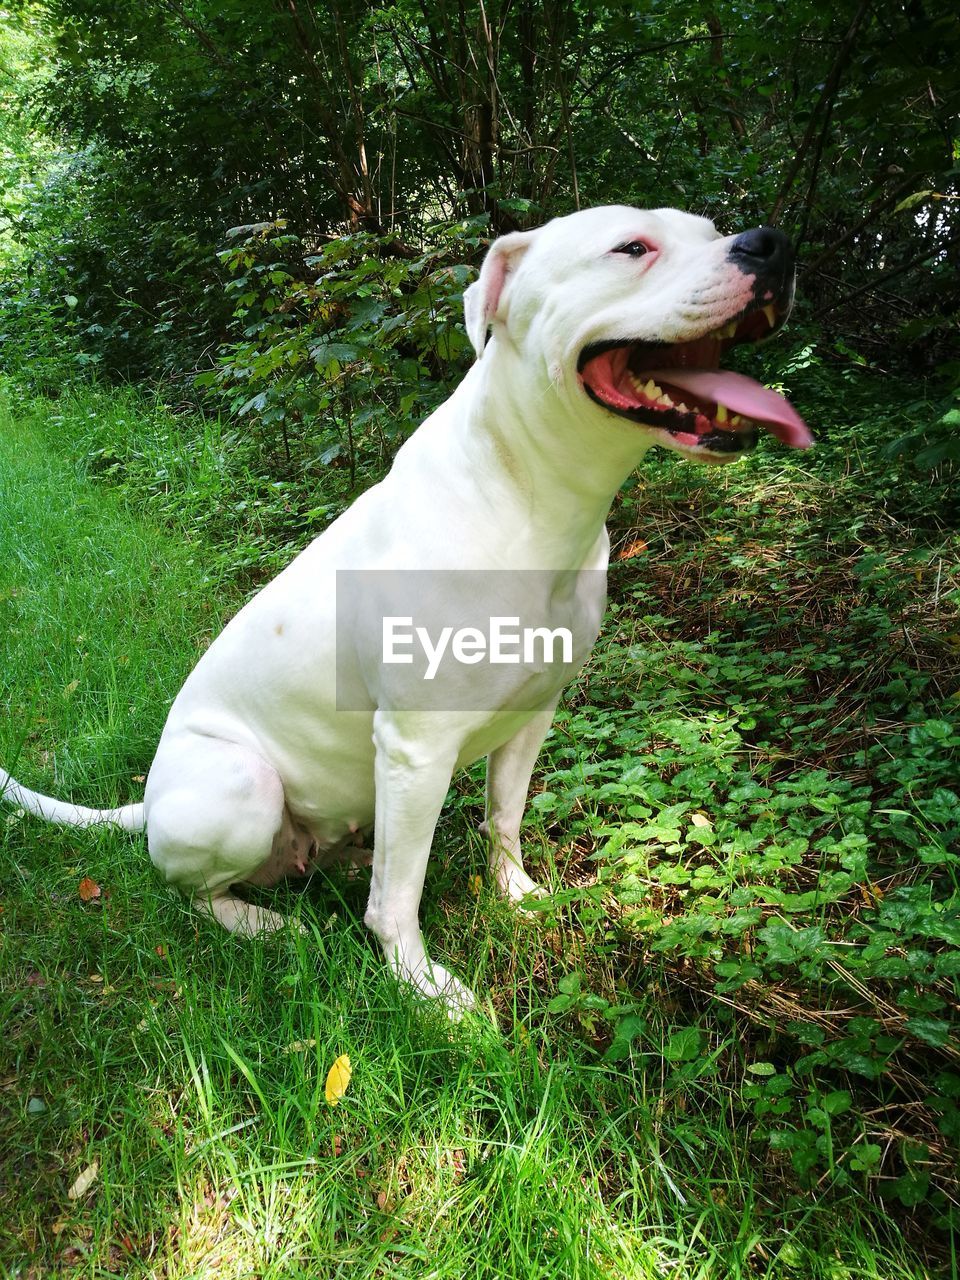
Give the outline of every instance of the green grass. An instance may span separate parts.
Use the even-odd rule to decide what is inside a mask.
[[[545,914],[519,918],[471,880],[481,869],[477,774],[461,779],[439,829],[425,897],[424,926],[433,951],[485,996],[487,1014],[454,1027],[389,982],[363,924],[364,879],[316,877],[304,892],[282,888],[267,899],[308,926],[308,934],[246,944],[221,932],[162,887],[139,840],[103,832],[60,831],[14,814],[2,816],[0,979],[0,1266],[20,1276],[619,1277],[643,1279],[911,1280],[957,1270],[948,1235],[893,1200],[877,1202],[870,1173],[843,1178],[820,1164],[806,1180],[770,1142],[752,1065],[763,1059],[792,1084],[796,1109],[846,1088],[861,1127],[875,1099],[828,1064],[798,1072],[775,1013],[745,1009],[741,987],[719,1001],[703,971],[717,959],[649,935],[648,917],[718,916],[737,887],[800,892],[770,856],[770,834],[756,836],[768,864],[695,884],[655,876],[658,865],[703,865],[680,837],[643,835],[632,844],[656,855],[611,862],[612,879],[591,858],[625,822],[647,823],[687,796],[677,829],[702,809],[723,839],[769,820],[730,795],[781,749],[772,730],[751,738],[745,725],[765,698],[806,705],[796,687],[764,695],[763,677],[790,674],[741,649],[737,712],[715,696],[723,681],[692,620],[702,525],[723,538],[744,516],[745,493],[807,532],[811,492],[846,509],[851,494],[807,471],[805,498],[789,503],[798,478],[765,457],[736,471],[706,500],[703,477],[655,465],[616,519],[672,553],[617,589],[664,593],[677,620],[668,672],[651,657],[642,698],[628,675],[628,647],[665,638],[647,598],[616,617],[595,669],[575,691],[548,748],[529,825],[531,851],[558,893]],[[6,404],[0,411],[0,760],[26,782],[90,804],[136,799],[169,701],[209,637],[240,600],[249,575],[243,547],[231,580],[222,535],[210,540],[192,513],[223,495],[218,444],[205,426],[171,493],[89,481],[91,415],[122,417],[126,441],[158,439],[158,416],[129,397],[79,393],[57,403]],[[787,967],[760,976],[766,995],[816,1003],[821,978]],[[324,1101],[326,1071],[340,1053],[350,1054],[354,1079],[337,1109]],[[757,929],[731,935],[733,954],[763,954]],[[715,623],[730,606],[720,577],[706,593]],[[755,578],[753,612],[769,614],[770,581]],[[96,1160],[97,1179],[76,1201],[67,1189]],[[828,921],[833,904],[807,904],[803,915],[794,924]],[[665,796],[635,773],[657,761]],[[838,762],[834,785],[856,777],[834,751],[818,762]],[[852,637],[844,611],[837,612],[836,652]],[[100,897],[85,903],[77,890],[85,877],[100,885]],[[133,477],[162,470],[159,451]],[[791,1131],[804,1132],[803,1112],[789,1112]],[[814,731],[793,748],[813,751]]]

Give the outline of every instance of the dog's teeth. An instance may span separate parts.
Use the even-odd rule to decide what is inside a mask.
[[[728,419],[728,411],[725,405],[718,404],[716,409],[715,420],[719,423],[726,423]]]
[[[674,403],[668,394],[665,393],[660,396],[660,403],[666,407],[670,408],[674,408]]]
[[[733,414],[729,419],[729,425],[736,427],[740,426],[743,420],[742,416],[738,414]]]
[[[675,405],[676,410],[683,414],[688,414],[690,411],[683,401]]]
[[[652,379],[648,380],[644,388],[644,394],[648,396],[651,399],[659,399],[663,394],[662,389],[654,383]]]
[[[777,314],[776,307],[772,304],[768,304],[762,308],[764,314],[767,319],[771,329],[775,327],[777,320]]]

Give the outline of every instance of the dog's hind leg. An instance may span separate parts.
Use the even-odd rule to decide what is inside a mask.
[[[194,906],[209,914],[229,931],[244,936],[264,935],[285,929],[287,922],[283,916],[276,912],[247,902],[229,893],[223,893],[217,896],[208,896],[198,893],[193,899]]]
[[[194,896],[195,903],[231,931],[248,936],[284,928],[283,916],[232,896],[230,886],[247,880],[274,858],[275,841],[284,823],[284,797],[282,781],[272,766],[251,749],[225,740],[184,732],[161,744],[148,780],[145,800],[149,857],[174,887]]]
[[[548,708],[536,714],[514,737],[489,755],[487,766],[486,801],[486,819],[480,831],[488,839],[490,870],[501,892],[515,903],[528,895],[543,896],[544,890],[525,872],[520,842],[520,828],[533,767],[554,716],[556,699]]]

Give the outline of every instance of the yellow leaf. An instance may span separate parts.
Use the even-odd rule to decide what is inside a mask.
[[[96,1159],[81,1172],[67,1192],[68,1198],[74,1200],[81,1198],[93,1184],[97,1177],[99,1166],[98,1161]]]
[[[296,1053],[303,1052],[315,1046],[317,1041],[313,1038],[305,1040],[292,1042],[283,1048],[283,1053]],[[349,1077],[349,1063],[348,1065],[348,1079]]]
[[[482,889],[482,877],[478,874],[470,876],[468,883],[470,893],[475,897],[479,897]]]
[[[352,1075],[349,1055],[343,1054],[336,1059],[328,1073],[325,1085],[325,1096],[329,1105],[336,1106],[346,1091]]]
[[[691,816],[691,822],[694,826],[703,828],[711,825],[709,817],[699,812],[694,812]]]

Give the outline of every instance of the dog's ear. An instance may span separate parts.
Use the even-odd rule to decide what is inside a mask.
[[[482,355],[486,342],[489,327],[495,318],[503,318],[502,297],[507,278],[516,268],[523,254],[530,245],[533,232],[518,232],[505,235],[497,239],[487,252],[477,281],[468,287],[464,294],[465,329],[478,357]]]

